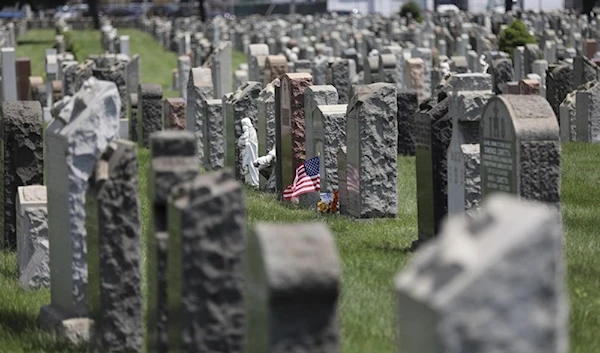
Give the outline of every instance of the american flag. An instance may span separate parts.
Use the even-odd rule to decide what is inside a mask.
[[[361,193],[360,192],[360,190],[359,185],[360,185],[358,172],[358,168],[355,167],[351,165],[347,165],[347,171],[346,182],[347,192]]]
[[[320,180],[319,169],[320,171],[319,156],[310,159],[299,165],[296,171],[296,174],[293,183],[284,190],[283,195],[284,200],[288,200],[310,192],[320,191]]]

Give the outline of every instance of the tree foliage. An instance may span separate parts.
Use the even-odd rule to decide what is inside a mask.
[[[535,37],[529,33],[527,27],[523,22],[519,20],[514,20],[508,27],[501,31],[499,39],[499,49],[507,53],[512,57],[513,55],[514,48],[518,46],[523,46],[527,44],[536,43]]]
[[[406,18],[410,12],[412,18],[418,22],[422,22],[423,18],[421,10],[419,6],[415,1],[411,0],[411,1],[404,3],[401,8],[400,13],[401,16]]]

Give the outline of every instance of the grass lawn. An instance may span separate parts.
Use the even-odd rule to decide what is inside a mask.
[[[288,208],[276,201],[274,196],[248,190],[246,196],[248,228],[257,222],[286,222],[319,221],[326,222],[336,237],[337,245],[343,264],[342,292],[340,305],[343,353],[394,352],[394,318],[396,314],[392,283],[393,278],[411,256],[407,249],[417,235],[417,223],[415,173],[415,158],[403,157],[399,159],[399,215],[397,219],[359,221],[340,216],[322,216],[310,211]],[[563,173],[562,186],[562,203],[565,223],[566,255],[568,263],[568,284],[571,303],[570,327],[571,353],[596,353],[600,348],[600,277],[600,243],[597,239],[596,221],[600,212],[597,189],[600,182],[599,145],[589,145],[568,143],[563,145],[562,162]],[[50,302],[49,290],[25,292],[18,287],[16,273],[16,257],[14,253],[0,253],[0,352],[84,352],[83,348],[71,347],[39,331],[35,322],[40,307]],[[142,58],[142,82],[160,82],[165,88],[170,85],[171,70],[176,64],[176,56],[163,50],[148,35],[133,31],[119,31],[130,35],[132,53],[140,53]],[[52,44],[53,33],[46,31],[33,31],[20,38],[21,44],[16,55],[31,57],[34,73],[39,74],[43,69],[43,50]],[[150,209],[146,195],[146,175],[149,162],[148,150],[140,150],[140,193],[144,224],[149,218]],[[76,36],[89,53],[99,52],[100,40],[97,32],[77,32]],[[246,60],[244,54],[234,53],[233,67]]]

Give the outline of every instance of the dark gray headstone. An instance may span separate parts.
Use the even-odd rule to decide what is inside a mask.
[[[341,263],[337,253],[333,236],[324,224],[312,224],[278,225],[258,224],[249,238],[246,253],[245,280],[250,286],[246,299],[247,330],[246,334],[247,340],[245,349],[247,353],[340,352],[338,313],[337,307],[341,286]]]
[[[109,81],[115,83],[119,92],[120,99],[122,103],[120,113],[120,119],[127,119],[127,108],[125,102],[127,102],[128,96],[128,89],[126,80],[127,76],[126,70],[127,68],[127,64],[123,62],[119,62],[118,64],[114,65],[109,68],[105,69],[92,69],[93,76],[100,80]]]
[[[167,229],[167,215],[168,200],[171,190],[180,183],[191,180],[199,173],[198,158],[196,152],[196,143],[194,134],[187,131],[180,131],[169,130],[153,133],[149,138],[151,158],[151,165],[149,170],[148,185],[149,200],[152,211],[149,237],[147,241],[146,262],[147,290],[146,294],[145,339],[145,344],[149,352],[164,352],[167,348],[167,288],[168,284],[167,267],[167,259],[169,236]]]
[[[87,196],[86,228],[87,232],[89,304],[90,315],[94,322],[91,344],[92,350],[122,352],[129,351],[136,352],[142,349],[142,307],[140,207],[138,192],[138,168],[136,147],[132,141],[119,140],[110,144],[96,162],[95,171],[91,176]]]
[[[493,93],[498,94],[505,93],[504,85],[508,82],[513,81],[514,75],[512,64],[511,60],[506,58],[502,58],[494,60],[489,68],[490,72],[492,76],[493,84]]]
[[[348,90],[352,78],[350,74],[350,64],[348,59],[341,59],[335,61],[331,66],[331,74],[332,80],[331,84],[336,88],[339,97],[338,104],[347,104],[349,99]]]
[[[40,103],[36,101],[14,101],[12,102],[4,102],[0,111],[0,136],[1,140],[0,147],[0,228],[4,234],[0,239],[0,247],[9,249],[16,246],[16,215],[15,210],[18,186],[40,185],[44,182],[43,173],[44,161],[43,142],[42,109]]]
[[[225,146],[224,125],[222,111],[222,99],[211,99],[209,100],[205,100],[203,104],[205,110],[204,117],[205,115],[204,131],[203,135],[205,139],[203,143],[204,149],[204,158],[203,165],[206,170],[217,170],[223,168],[225,164]]]
[[[146,148],[150,147],[149,140],[149,136],[153,133],[162,130],[162,96],[163,94],[161,86],[157,84],[143,84],[145,83],[139,85],[138,94],[138,115],[137,113],[138,122],[137,126],[138,130],[137,134],[139,143],[141,147]]]
[[[181,184],[172,191],[169,203],[168,290],[168,308],[169,352],[184,352],[188,353],[204,351],[211,352],[230,353],[243,352],[245,320],[243,293],[244,288],[242,259],[245,248],[245,209],[242,187],[228,171],[220,171],[215,173],[200,175],[187,183]]]
[[[129,139],[134,142],[138,142],[138,95],[137,93],[130,93],[128,99],[128,106],[129,112],[128,116],[129,122]]]
[[[205,139],[203,135],[205,118],[204,113],[205,108],[203,105],[206,100],[214,98],[213,94],[213,90],[211,69],[207,68],[192,68],[187,83],[186,119],[186,126],[187,130],[193,132],[196,136],[198,155],[202,163],[204,156],[204,143]]]
[[[572,66],[566,64],[553,67],[551,66],[548,70],[546,81],[547,88],[546,97],[552,108],[556,116],[559,116],[559,106],[565,98],[567,94],[573,91],[576,87],[574,84],[574,72]]]
[[[588,58],[584,56],[578,56],[573,59],[573,74],[574,76],[573,87],[578,87],[587,83],[588,82],[599,79],[600,73],[600,68]]]
[[[397,95],[397,113],[398,135],[398,154],[412,156],[415,154],[414,132],[414,115],[418,109],[418,92],[411,90],[398,90]]]
[[[595,80],[590,82],[589,87],[576,93],[576,141],[592,143],[600,143],[600,83]]]

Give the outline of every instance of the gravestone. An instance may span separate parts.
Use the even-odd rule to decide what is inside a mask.
[[[86,197],[86,223],[88,258],[89,300],[90,318],[94,321],[91,347],[91,351],[140,351],[142,347],[142,294],[141,263],[142,259],[141,246],[140,205],[138,191],[138,171],[137,152],[133,141],[118,140],[110,143],[104,152],[97,159]]]
[[[27,98],[24,100],[36,101],[40,102],[43,107],[46,102],[46,87],[44,83],[43,78],[39,76],[30,76],[28,82],[29,92]]]
[[[414,137],[414,115],[418,109],[418,95],[417,91],[405,90],[397,90],[397,113],[398,135],[398,153],[407,156],[414,156],[415,152]]]
[[[79,64],[76,70],[75,75],[75,92],[78,91],[86,80],[93,76],[93,70],[97,68],[95,61],[88,59],[83,62],[84,63]],[[134,89],[134,93],[137,93],[137,84]]]
[[[520,201],[506,195],[498,195],[486,201],[481,212],[473,217],[463,215],[450,218],[439,237],[417,254],[395,280],[397,313],[397,334],[398,350],[404,353],[465,352],[479,353],[490,352],[525,352],[540,353],[551,352],[568,353],[568,303],[565,280],[566,266],[563,259],[563,233],[560,218],[552,211],[538,204]]]
[[[282,192],[287,187],[292,184],[297,167],[305,161],[305,139],[304,106],[305,101],[304,94],[305,89],[313,83],[311,74],[302,73],[290,73],[283,76],[279,90],[279,108],[276,112],[276,170],[277,190]]]
[[[518,46],[514,48],[513,52],[514,74],[514,80],[519,81],[524,78],[530,72],[526,72],[525,57],[525,46]]]
[[[333,104],[347,104],[349,99],[348,95],[348,91],[352,78],[350,72],[350,64],[348,59],[340,59],[335,61],[331,66],[331,76],[332,78],[331,83],[337,91],[339,97],[338,101]]]
[[[395,217],[398,211],[397,194],[397,138],[398,134],[397,117],[397,92],[394,84],[382,83],[376,83],[371,85],[357,86],[352,89],[352,97],[347,108],[346,129],[347,163],[347,176],[348,180],[354,177],[352,185],[347,180],[348,214],[357,218],[372,218]]]
[[[114,139],[118,136],[119,126],[120,97],[116,86],[113,82],[100,81],[92,77],[83,84],[82,88],[74,97],[70,99],[46,130],[45,145],[46,149],[45,170],[48,194],[48,217],[50,248],[51,304],[42,308],[39,316],[40,325],[46,329],[59,329],[72,341],[87,341],[89,337],[89,324],[87,320],[87,269],[85,215],[85,197],[88,187],[88,181],[97,156]]]
[[[204,130],[203,135],[204,140],[203,145],[204,150],[203,153],[203,165],[206,170],[217,170],[223,168],[225,165],[225,145],[224,126],[222,108],[223,104],[221,99],[210,99],[204,101],[203,106],[205,111],[203,115],[205,119],[203,126]]]
[[[600,68],[594,63],[586,57],[578,56],[573,59],[573,87],[578,87],[588,82],[598,79],[600,74]]]
[[[44,179],[43,174],[44,157],[43,144],[43,130],[42,111],[40,102],[28,101],[3,102],[0,112],[1,125],[0,134],[1,143],[0,150],[0,225],[3,235],[0,239],[0,248],[9,249],[16,247],[16,226],[17,218],[15,207],[17,200],[17,189],[21,186],[43,184]]]
[[[240,148],[237,143],[242,133],[241,120],[246,117],[250,119],[255,129],[257,128],[257,113],[258,111],[257,100],[262,88],[260,82],[250,82],[240,87],[229,97],[223,100],[225,136],[226,146],[225,157],[225,165],[233,169],[238,180],[241,180],[242,161]]]
[[[365,84],[380,82],[379,67],[379,58],[376,56],[365,57],[364,70],[364,80]]]
[[[483,199],[496,192],[503,192],[516,195],[523,198],[560,206],[560,150],[559,131],[557,121],[548,102],[540,96],[501,95],[490,99],[484,111],[481,123],[481,135],[482,195]]]
[[[412,58],[421,58],[423,61],[423,88],[422,99],[425,99],[431,96],[432,92],[431,76],[432,70],[432,50],[428,48],[413,48],[412,53]],[[416,88],[414,87],[406,87],[409,88]]]
[[[31,62],[29,58],[26,57],[16,58],[16,64],[17,87],[17,99],[22,101],[29,100],[28,96],[29,92],[29,79],[31,75]]]
[[[264,82],[262,77],[263,75],[265,65],[265,61],[270,52],[267,44],[250,44],[248,47],[248,57],[247,61],[249,66],[248,71],[248,77],[249,81]]]
[[[521,95],[540,95],[541,85],[539,81],[532,79],[524,79],[520,81],[519,82],[519,91]]]
[[[168,98],[163,100],[163,115],[162,119],[164,127],[164,129],[181,130],[186,130],[186,106],[184,98]]]
[[[496,94],[501,94],[505,92],[505,87],[506,83],[513,80],[514,74],[511,60],[506,58],[501,58],[493,61],[489,69],[492,76],[493,86],[493,92]]]
[[[221,97],[226,93],[231,92],[233,88],[232,61],[232,42],[220,42],[215,50],[212,60],[212,75],[214,91],[214,97]]]
[[[347,157],[347,148],[344,146],[339,149],[337,153],[337,162],[338,168],[337,172],[338,178],[338,191],[339,209],[341,214],[347,214],[348,202],[347,173],[346,163]]]
[[[183,98],[184,102],[187,102],[188,86],[188,81],[190,76],[191,64],[191,58],[186,55],[178,57],[177,63],[178,67],[179,82],[178,90],[181,98]]]
[[[328,80],[327,79],[329,67],[328,58],[323,55],[318,55],[313,61],[312,70],[312,74],[314,78],[314,85],[326,85]]]
[[[576,132],[575,136],[577,141],[581,142],[596,143],[600,142],[600,83],[594,80],[583,90],[578,90],[576,94],[576,113],[575,124]]]
[[[32,185],[28,186],[19,186],[16,206],[17,220],[17,272],[21,288],[28,290],[37,289],[41,287],[50,287],[50,282],[48,228],[46,187],[39,185]]]
[[[379,70],[378,74],[380,82],[392,83],[398,86],[401,86],[403,82],[403,77],[400,76],[400,72],[397,67],[397,58],[395,54],[383,54],[379,56]]]
[[[416,91],[418,94],[418,99],[420,103],[425,97],[424,75],[425,73],[423,60],[419,58],[411,58],[406,60],[406,67],[404,71],[404,84],[407,89]]]
[[[2,85],[0,93],[2,93],[1,102],[17,101],[18,98],[17,93],[17,79],[15,61],[16,63],[15,54],[15,49],[12,47],[5,47],[0,49],[0,63],[1,73],[0,77],[2,77],[1,83]]]
[[[319,105],[312,115],[312,132],[310,141],[307,138],[307,150],[310,145],[310,150],[313,154],[308,157],[319,156],[320,160],[320,192],[331,193],[338,190],[338,152],[341,147],[345,146],[346,140],[346,117],[347,105],[343,104],[337,105]],[[317,200],[311,204],[315,205]],[[308,87],[307,91],[312,87]]]
[[[146,243],[146,281],[147,289],[145,298],[146,302],[145,306],[146,314],[144,318],[145,346],[149,353],[163,352],[167,350],[168,333],[167,312],[167,288],[168,284],[167,265],[167,260],[169,237],[167,226],[168,222],[168,199],[173,188],[179,184],[193,179],[199,172],[195,138],[193,133],[186,131],[165,130],[153,133],[149,139],[151,162],[148,178],[148,197],[152,212],[149,236]]]
[[[246,309],[247,317],[246,345],[245,351],[249,353],[269,352],[273,353],[300,352],[339,352],[341,348],[338,318],[338,299],[341,289],[341,264],[331,232],[323,223],[306,223],[291,225],[257,224],[248,240],[246,251],[245,282],[251,284],[247,293]]]
[[[128,94],[138,94],[138,87],[140,83],[140,58],[139,54],[135,54],[131,59],[131,60],[127,62],[125,70],[126,84],[126,90]]]
[[[168,215],[169,242],[168,249],[168,308],[169,352],[196,352],[204,350],[224,353],[243,352],[245,317],[244,307],[243,256],[245,248],[245,207],[242,187],[228,171],[220,171],[209,174],[200,175],[187,183],[181,184],[172,191],[169,203]]]
[[[138,124],[138,97],[137,93],[131,93],[128,97],[128,111],[129,109],[128,118],[129,122],[128,126],[129,130],[129,139],[134,142],[138,142],[137,128]]]
[[[449,215],[476,211],[481,200],[480,153],[480,132],[479,128],[482,114],[486,104],[494,93],[487,91],[459,91],[454,94],[450,103],[449,112],[452,119],[452,136],[447,152],[447,211]]]
[[[79,63],[76,61],[62,61],[59,68],[62,79],[63,84],[62,89],[62,97],[67,95],[71,96],[76,93],[76,71],[78,67]]]
[[[57,53],[56,49],[46,49],[45,54],[45,65],[46,81],[47,101],[45,107],[51,108],[54,103],[52,93],[52,85],[53,81],[57,79],[58,69]]]
[[[311,158],[316,156],[316,150],[314,150],[313,139],[313,118],[319,105],[337,105],[338,99],[339,101],[338,93],[335,87],[331,85],[325,85],[317,86],[316,85],[305,87],[304,94],[305,138],[306,158]],[[345,124],[342,125],[345,131]]]
[[[257,102],[258,117],[257,122],[257,130],[259,147],[258,152],[259,156],[263,156],[273,149],[275,144],[275,87],[280,85],[279,79],[276,79],[272,82],[268,83],[264,89],[260,93]]]
[[[162,122],[162,87],[157,84],[149,84],[143,83],[139,85],[138,92],[138,97],[137,130],[138,142],[142,148],[149,148],[149,136],[154,132],[162,130],[163,123]]]
[[[204,147],[203,142],[205,139],[203,135],[204,127],[204,121],[207,119],[204,115],[205,108],[203,105],[206,100],[213,98],[213,89],[211,69],[207,68],[192,68],[187,85],[186,118],[186,122],[187,130],[193,132],[196,136],[198,155],[201,162],[204,158]]]
[[[265,61],[264,75],[264,79],[263,84],[265,85],[271,82],[276,79],[281,79],[283,75],[287,74],[287,58],[283,55],[268,55]]]
[[[125,102],[127,101],[127,97],[126,72],[126,63],[121,62],[115,65],[114,65],[107,69],[96,69],[92,70],[93,76],[100,80],[110,81],[115,83],[119,92],[120,98],[122,104],[120,114],[120,119],[126,119],[126,109]]]

